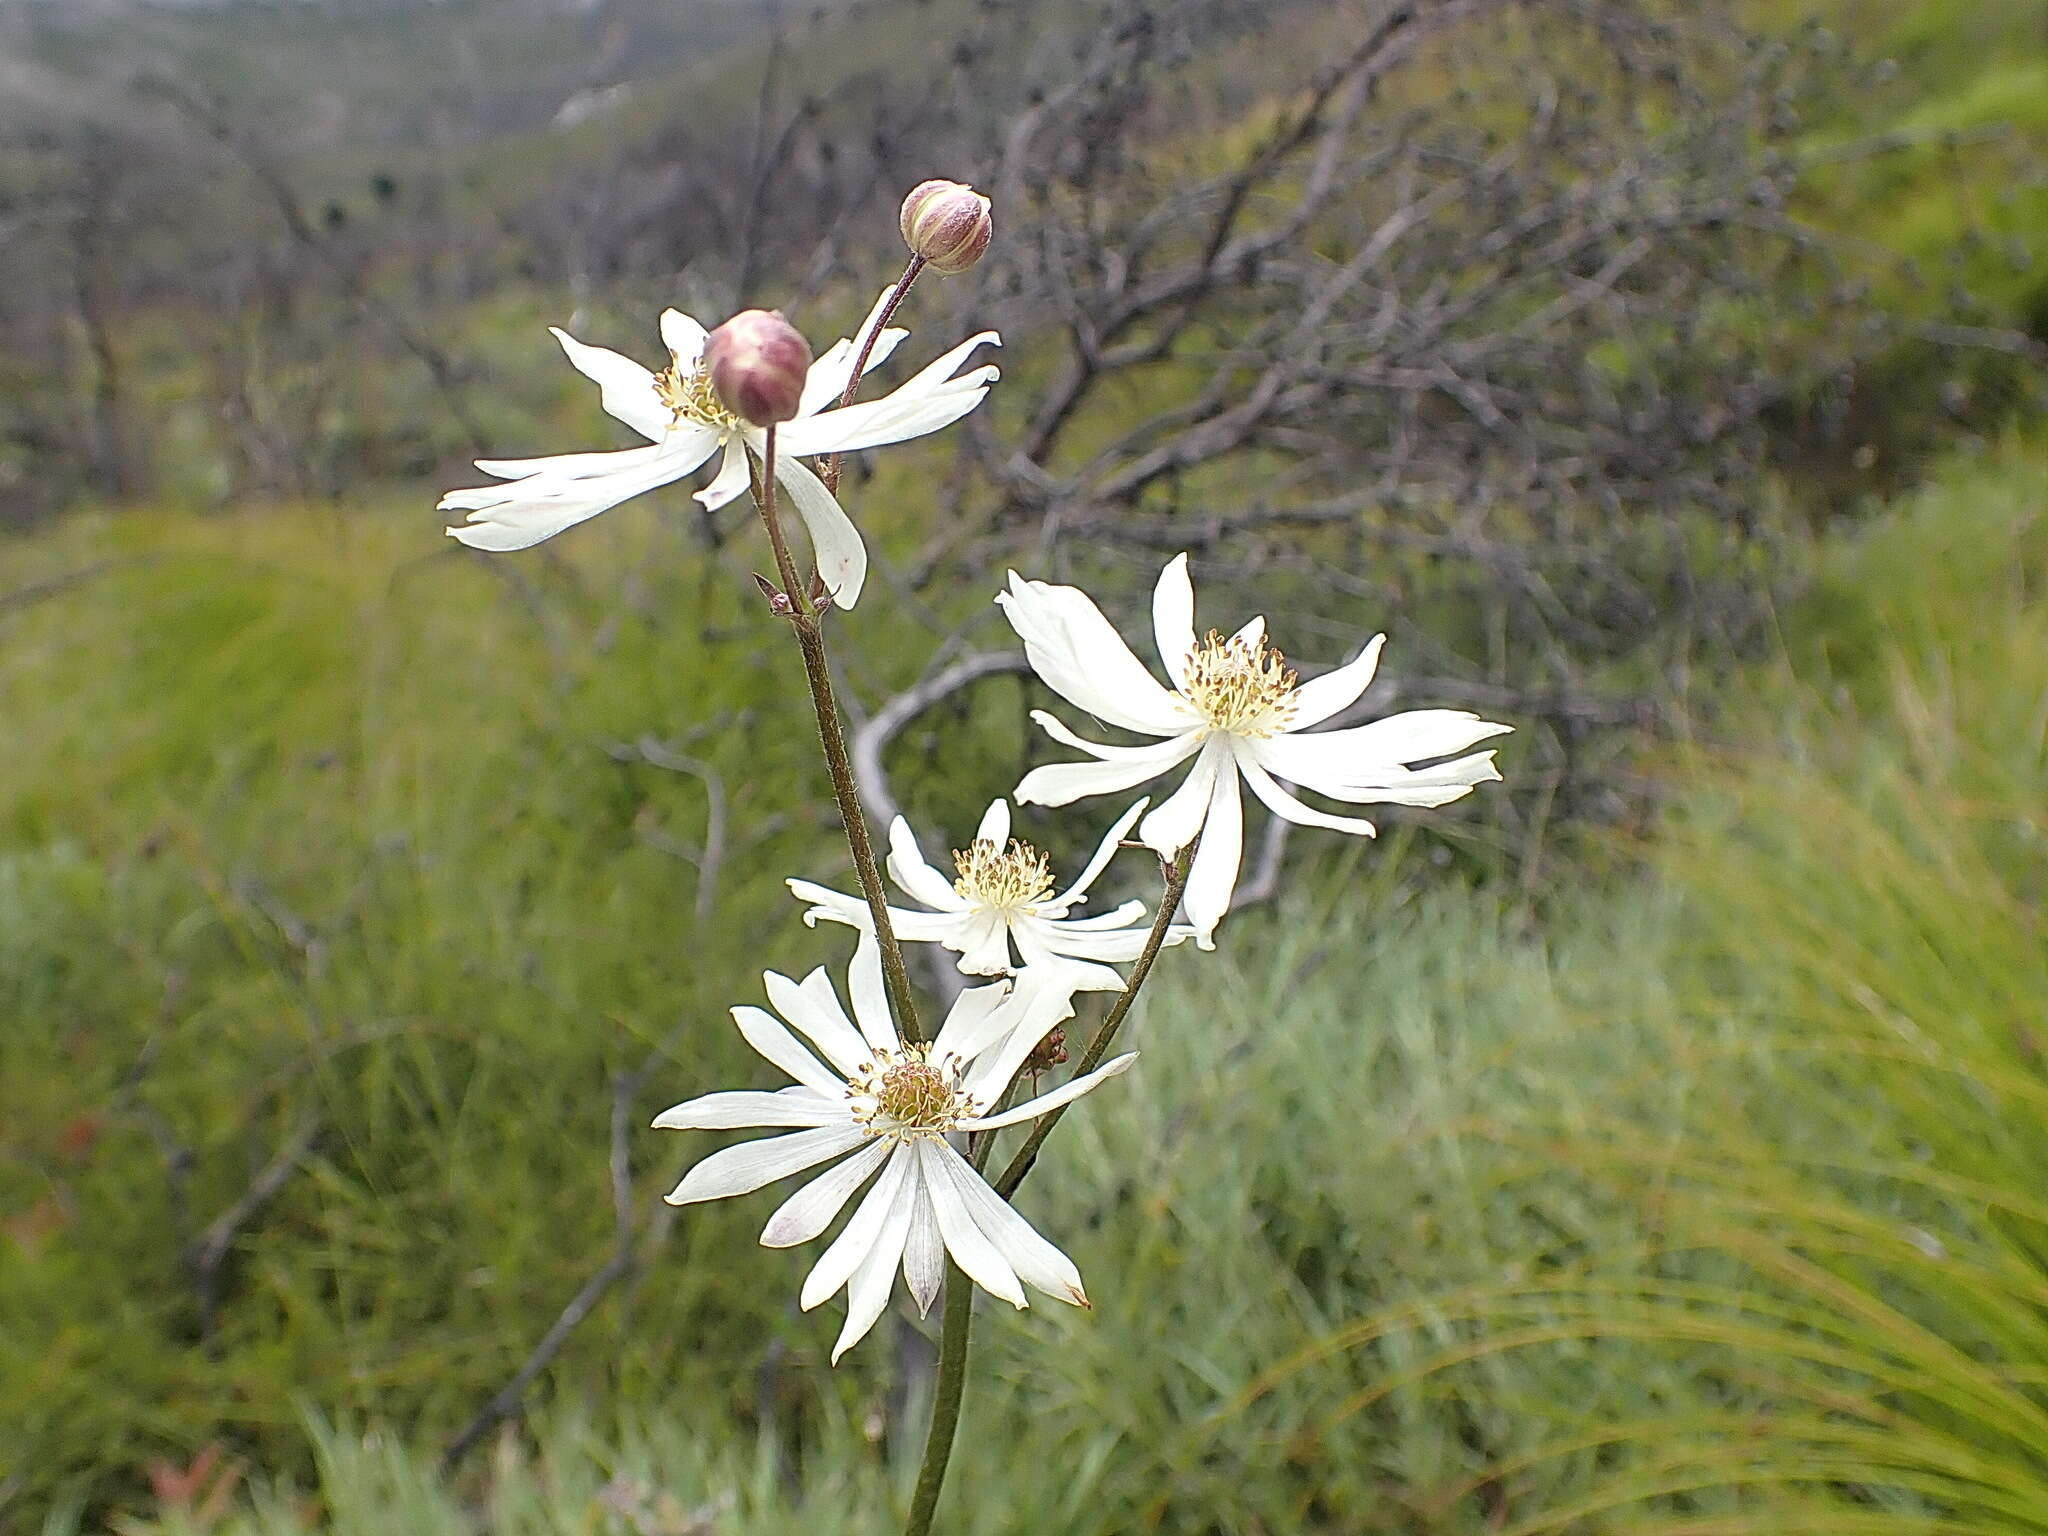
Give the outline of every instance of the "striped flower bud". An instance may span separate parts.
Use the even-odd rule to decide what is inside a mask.
[[[737,314],[709,334],[703,356],[714,389],[727,407],[744,422],[765,427],[796,417],[813,355],[807,341],[779,312],[754,309]]]
[[[938,273],[953,274],[965,271],[981,258],[992,238],[991,200],[963,184],[945,180],[928,180],[911,190],[901,208],[900,227],[908,248]]]

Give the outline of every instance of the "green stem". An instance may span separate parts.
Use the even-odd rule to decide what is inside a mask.
[[[1134,964],[1127,983],[1074,1067],[1073,1075],[1078,1077],[1092,1070],[1101,1062],[1149,975],[1183,895],[1191,863],[1200,840],[1198,835],[1167,868],[1164,892],[1147,940]],[[997,1194],[1007,1200],[1030,1172],[1041,1145],[1070,1106],[1063,1106],[1038,1119],[994,1185]]]
[[[926,258],[914,254],[884,302],[876,323],[864,338],[838,405],[843,408],[851,404],[855,398],[876,341],[925,265]],[[842,455],[835,452],[825,459],[821,466],[821,478],[829,491],[836,495],[842,468]]]
[[[904,1536],[928,1536],[952,1450],[964,1389],[974,1288],[967,1276],[949,1260],[947,1273],[941,1343],[931,1422]]]

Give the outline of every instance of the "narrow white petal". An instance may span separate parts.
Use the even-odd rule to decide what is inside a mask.
[[[1305,804],[1277,783],[1254,758],[1244,755],[1239,758],[1237,767],[1256,796],[1275,814],[1298,825],[1322,828],[1370,837],[1376,836],[1376,827],[1372,822],[1359,818],[1345,817],[1323,812]]]
[[[1356,804],[1400,804],[1433,807],[1461,798],[1479,783],[1498,781],[1501,777],[1494,762],[1495,751],[1489,750],[1414,770],[1390,764],[1343,779],[1316,776],[1316,764],[1302,765],[1282,750],[1274,752],[1286,738],[1257,743],[1258,760],[1269,770],[1321,795]]]
[[[1028,1302],[1012,1268],[982,1231],[946,1169],[937,1143],[921,1139],[916,1145],[921,1169],[926,1172],[925,1189],[932,1203],[947,1251],[965,1274],[984,1289],[1022,1309]]]
[[[855,955],[849,969],[850,1000],[854,1022],[867,1042],[877,1050],[899,1053],[902,1046],[893,1023],[884,980],[879,941],[870,928],[859,931]]]
[[[711,483],[695,494],[695,499],[708,511],[714,511],[726,505],[748,490],[751,478],[747,452],[742,438],[736,433],[724,437],[724,453],[720,467]]]
[[[673,481],[693,471],[701,461],[695,439],[683,439],[680,446],[623,451],[613,471],[568,477],[541,472],[496,486],[450,492],[441,499],[441,509],[467,511],[467,524],[446,529],[450,536],[471,547],[494,552],[507,552],[531,547],[626,500]]]
[[[912,1220],[916,1193],[913,1188],[908,1199],[901,1199],[891,1208],[875,1242],[850,1278],[848,1288],[848,1314],[830,1357],[833,1365],[870,1330],[888,1304],[896,1270],[904,1251]]]
[[[871,1049],[844,1017],[823,967],[818,967],[800,984],[776,972],[763,974],[768,997],[782,1019],[812,1042],[842,1077],[849,1077],[864,1063],[871,1059]]]
[[[940,430],[979,405],[1000,371],[986,364],[953,378],[952,374],[980,346],[1002,344],[993,331],[980,333],[948,351],[887,396],[841,408],[826,409],[788,423],[782,430],[787,451],[805,456],[855,451],[897,442]]]
[[[827,1096],[842,1096],[847,1086],[845,1080],[832,1073],[801,1045],[782,1023],[763,1009],[747,1005],[733,1007],[731,1012],[744,1038],[762,1056],[798,1082]]]
[[[927,1316],[939,1293],[944,1273],[946,1249],[931,1198],[924,1186],[926,1176],[920,1167],[915,1174],[918,1182],[911,1201],[911,1219],[902,1258],[903,1274],[922,1317]]]
[[[1461,754],[1478,742],[1511,732],[1512,728],[1464,711],[1433,709],[1403,712],[1361,726],[1311,734],[1288,733],[1261,744],[1277,748],[1279,757],[1300,770],[1304,778],[1275,762],[1268,764],[1283,776],[1303,783],[1310,777],[1357,783],[1376,783],[1383,768]]]
[[[1229,766],[1229,747],[1226,739],[1212,736],[1203,746],[1183,783],[1142,821],[1139,830],[1142,841],[1163,859],[1172,859],[1201,831],[1213,801],[1215,783],[1219,773]]]
[[[1194,596],[1187,568],[1188,556],[1183,552],[1167,564],[1156,585],[1153,600],[1153,617],[1155,637],[1163,665],[1177,687],[1185,688],[1187,663],[1196,643],[1193,618]]]
[[[1084,933],[1128,927],[1144,916],[1145,902],[1133,899],[1112,910],[1085,917],[1059,919],[1056,926],[1062,934]]]
[[[957,967],[963,974],[985,976],[1004,974],[1012,968],[1008,922],[1000,911],[982,911],[965,920],[961,931],[951,944],[958,948],[961,956]]]
[[[998,1115],[962,1121],[961,1128],[971,1130],[999,1129],[1040,1117],[1091,1092],[1105,1081],[1128,1070],[1136,1061],[1138,1053],[1132,1052],[1113,1059],[1090,1072]]]
[[[1264,639],[1266,630],[1266,622],[1263,616],[1256,616],[1249,620],[1234,633],[1231,640],[1248,648],[1255,650]]]
[[[976,840],[992,842],[999,847],[1006,846],[1010,838],[1011,817],[1008,800],[999,798],[990,804],[977,828]]]
[[[868,554],[858,530],[821,479],[793,455],[779,454],[777,464],[777,480],[803,522],[812,544],[818,574],[835,607],[848,611],[855,606],[865,584],[868,568]]]
[[[664,309],[659,319],[660,333],[676,367],[683,373],[693,369],[701,360],[707,338],[707,331],[701,323],[675,309]]]
[[[1022,969],[1013,979],[1013,991],[1002,1012],[1009,1027],[993,1046],[977,1056],[961,1084],[961,1091],[979,1105],[993,1106],[1009,1086],[1026,1059],[1053,1028],[1074,1015],[1073,998],[1087,967],[1056,958]]]
[[[1319,724],[1356,702],[1373,680],[1387,636],[1375,635],[1358,657],[1350,662],[1299,686],[1293,694],[1294,711],[1289,726],[1290,731],[1300,731]]]
[[[1039,909],[1055,916],[1080,901],[1119,850],[1122,840],[1145,810],[1150,800],[1142,797],[1124,813],[1109,829],[1080,875],[1069,887]]]
[[[1146,930],[1134,929],[1113,933],[1067,933],[1063,925],[1039,918],[1023,917],[1012,924],[1012,934],[1027,970],[1068,959],[1091,962],[1106,959],[1134,959],[1146,940]],[[1122,990],[1123,980],[1114,970],[1097,964],[1075,964],[1074,990]]]
[[[675,423],[675,413],[661,402],[652,373],[637,362],[609,350],[583,344],[559,328],[549,328],[574,367],[599,385],[602,409],[652,441],[660,441]]]
[[[904,1189],[910,1156],[907,1145],[895,1144],[881,1174],[837,1238],[827,1248],[805,1280],[800,1292],[800,1307],[811,1311],[843,1286],[869,1252]]]
[[[872,914],[865,900],[860,897],[830,890],[806,881],[793,879],[786,882],[797,897],[815,903],[804,915],[805,922],[813,927],[820,918],[864,929],[872,926]],[[891,924],[899,940],[907,942],[947,942],[955,938],[964,919],[962,915],[909,910],[890,906],[888,910]]]
[[[807,417],[836,404],[846,388],[861,343],[879,324],[895,287],[892,283],[881,294],[851,338],[841,338],[814,360],[807,374],[798,409],[798,417]],[[888,328],[877,334],[867,365],[867,371],[878,370],[909,332],[900,328]]]
[[[905,818],[899,816],[892,821],[890,829],[890,850],[886,861],[889,874],[899,888],[926,906],[939,911],[962,912],[967,909],[966,902],[955,889],[953,884],[927,863]]]
[[[1214,949],[1213,931],[1229,908],[1241,864],[1243,839],[1242,808],[1238,774],[1233,770],[1217,774],[1212,801],[1184,891],[1184,907],[1193,927],[1199,949]]]
[[[479,470],[503,480],[527,479],[546,474],[553,481],[578,480],[604,476],[638,464],[650,463],[659,455],[681,445],[665,443],[624,450],[565,454],[526,459],[479,459],[473,462]],[[479,492],[459,492],[450,494],[473,497]],[[503,493],[504,487],[489,487],[487,491]]]
[[[1078,1271],[1069,1258],[1036,1231],[1016,1209],[1002,1200],[968,1163],[948,1147],[942,1163],[963,1203],[1021,1280],[1048,1295],[1085,1308],[1090,1306]]]
[[[778,1093],[733,1091],[713,1093],[674,1106],[655,1117],[652,1128],[713,1130],[776,1127],[807,1127],[846,1122],[848,1114],[843,1096],[836,1100],[813,1094],[800,1096]]]
[[[1149,735],[1169,736],[1187,729],[1192,720],[1187,705],[1157,682],[1090,598],[1076,588],[1025,580],[1012,571],[1009,588],[995,598],[1025,646],[1028,660],[1042,681],[1074,705],[1108,723]]]
[[[1201,727],[1193,725],[1162,742],[1150,742],[1134,746],[1112,745],[1094,742],[1075,733],[1049,711],[1033,709],[1029,717],[1058,742],[1083,751],[1102,762],[1132,762],[1155,759],[1166,745],[1184,748],[1183,755],[1191,755],[1199,744]]]
[[[1120,793],[1169,771],[1200,750],[1193,732],[1114,760],[1046,765],[1031,771],[1012,793],[1019,803],[1059,806],[1090,795]]]
[[[775,1210],[764,1227],[759,1242],[765,1247],[779,1248],[795,1246],[817,1237],[828,1227],[855,1192],[864,1184],[891,1149],[889,1142],[878,1139],[806,1184]]]
[[[1006,981],[964,989],[955,1000],[934,1041],[931,1056],[936,1063],[950,1056],[963,1061],[971,1060],[1008,1031],[1014,1021],[1002,1010],[1011,993],[1011,982]]]
[[[680,1205],[744,1194],[858,1147],[866,1135],[858,1126],[843,1124],[823,1126],[750,1142],[714,1153],[693,1166],[674,1190],[664,1197],[669,1204]]]

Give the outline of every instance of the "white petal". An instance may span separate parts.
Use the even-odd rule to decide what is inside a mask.
[[[995,332],[983,332],[956,346],[887,396],[842,408],[827,409],[785,424],[782,433],[785,451],[806,456],[855,451],[905,440],[941,429],[978,406],[1000,371],[987,364],[954,378],[951,374],[980,345],[1001,345]]]
[[[835,1100],[818,1095],[735,1091],[712,1093],[674,1106],[655,1117],[652,1128],[713,1130],[772,1127],[807,1127],[846,1122],[848,1113],[843,1096]]]
[[[1058,916],[1068,907],[1080,901],[1119,850],[1123,838],[1145,810],[1150,801],[1142,797],[1111,826],[1078,878],[1050,902],[1042,904],[1038,910],[1048,916]]]
[[[1308,806],[1278,784],[1255,759],[1248,755],[1241,755],[1236,766],[1256,796],[1275,814],[1298,825],[1322,828],[1369,837],[1376,836],[1376,826],[1368,820],[1333,815]]]
[[[785,1022],[808,1038],[843,1077],[849,1077],[872,1058],[872,1050],[846,1019],[823,967],[815,968],[802,985],[778,973],[764,973],[766,992],[777,1013]]]
[[[998,1115],[961,1121],[961,1128],[971,1130],[990,1130],[1002,1128],[1040,1117],[1091,1092],[1105,1081],[1128,1070],[1137,1058],[1137,1053],[1133,1052],[1115,1058],[1083,1076],[1072,1079],[1058,1087]]]
[[[1046,765],[1031,771],[1012,793],[1017,802],[1059,806],[1090,795],[1120,793],[1167,772],[1199,751],[1196,733],[1192,731],[1147,748],[1130,750],[1129,754],[1105,761]]]
[[[1141,840],[1163,859],[1173,859],[1201,830],[1211,807],[1217,775],[1229,765],[1229,745],[1225,738],[1212,736],[1203,746],[1186,778],[1172,794],[1145,817],[1139,828]]]
[[[798,1082],[830,1097],[844,1095],[847,1085],[844,1079],[836,1076],[816,1060],[774,1016],[757,1007],[743,1005],[732,1008],[731,1012],[744,1038],[762,1056]]]
[[[801,1309],[810,1311],[845,1285],[880,1235],[891,1211],[899,1204],[911,1159],[906,1145],[896,1143],[882,1173],[837,1238],[830,1244],[804,1281],[800,1294]]]
[[[977,828],[976,840],[992,842],[1000,848],[1006,846],[1010,838],[1010,808],[1007,800],[999,798],[990,804]]]
[[[895,288],[892,284],[884,289],[852,338],[841,338],[814,360],[807,374],[797,413],[799,417],[807,417],[836,404],[844,392],[862,341],[878,324]],[[865,368],[870,372],[880,367],[909,332],[899,328],[890,328],[879,332]]]
[[[940,1161],[954,1188],[978,1224],[1021,1280],[1046,1294],[1078,1306],[1090,1307],[1077,1269],[1065,1255],[1041,1235],[1012,1206],[1002,1200],[974,1169],[948,1147]]]
[[[1022,969],[1013,979],[1013,991],[1002,1012],[1010,1027],[994,1047],[979,1055],[961,1083],[961,1091],[981,1106],[993,1106],[1007,1090],[1025,1060],[1053,1028],[1074,1015],[1073,997],[1088,967],[1057,959]]]
[[[665,439],[658,445],[615,451],[576,453],[526,459],[481,459],[474,461],[477,468],[501,479],[528,479],[538,475],[548,475],[553,480],[579,480],[604,476],[638,463],[650,463],[664,452],[677,452],[682,446],[680,439]],[[704,429],[686,428],[685,433],[694,432],[700,437],[709,436],[713,448],[716,443],[716,434]],[[480,496],[481,492],[457,492],[452,494],[474,499]],[[489,487],[488,491],[503,493],[503,487]]]
[[[1075,733],[1049,711],[1033,709],[1029,717],[1056,740],[1063,744],[1085,752],[1103,762],[1131,762],[1154,759],[1165,744],[1150,742],[1134,746],[1113,745],[1094,742]],[[1184,746],[1190,756],[1201,738],[1201,726],[1196,724],[1166,739],[1167,743]]]
[[[1255,650],[1264,639],[1266,630],[1266,622],[1263,616],[1256,616],[1249,620],[1230,637],[1231,641],[1247,648]]]
[[[854,1272],[848,1286],[848,1314],[830,1358],[835,1365],[845,1352],[866,1335],[887,1305],[893,1285],[895,1271],[903,1255],[912,1220],[917,1191],[913,1187],[908,1196],[892,1206],[875,1242]]]
[[[1319,779],[1356,783],[1378,783],[1384,768],[1455,755],[1486,739],[1509,733],[1513,729],[1464,711],[1434,709],[1403,712],[1361,726],[1312,734],[1289,733],[1260,743],[1277,751],[1271,756],[1260,754],[1275,771],[1299,783]]]
[[[623,451],[615,471],[569,477],[539,473],[496,486],[450,492],[441,499],[441,509],[468,511],[467,524],[446,529],[448,535],[473,548],[503,553],[531,547],[628,499],[671,482],[693,471],[703,459],[694,453],[699,444],[696,438],[679,438],[676,446]]]
[[[1187,730],[1193,718],[1188,706],[1156,681],[1089,597],[1075,588],[1025,580],[1012,571],[1008,590],[995,598],[1025,645],[1028,660],[1042,681],[1067,700],[1103,721],[1148,735],[1169,736]]]
[[[572,365],[600,386],[602,409],[652,441],[662,441],[676,421],[675,412],[662,403],[651,372],[638,363],[615,352],[583,344],[559,328],[550,327],[551,334],[557,339]]]
[[[774,1248],[792,1247],[811,1240],[824,1231],[851,1197],[873,1173],[891,1148],[888,1142],[878,1139],[806,1184],[781,1205],[768,1220],[760,1237],[761,1245]]]
[[[1153,616],[1155,639],[1165,668],[1177,687],[1185,688],[1187,663],[1196,644],[1193,619],[1194,597],[1187,568],[1188,556],[1183,553],[1174,558],[1163,570],[1156,585],[1153,600]]]
[[[1365,784],[1296,780],[1317,793],[1351,803],[1374,804],[1399,804],[1434,808],[1462,798],[1480,783],[1498,781],[1501,777],[1494,763],[1495,752],[1486,751],[1418,770],[1389,767],[1374,775],[1378,782]]]
[[[779,454],[776,479],[803,522],[812,544],[817,570],[833,604],[840,609],[853,609],[864,586],[868,568],[868,555],[859,532],[822,480],[793,455]]]
[[[858,1126],[842,1123],[749,1142],[720,1151],[694,1165],[666,1199],[669,1204],[680,1205],[744,1194],[858,1147],[866,1135]]]
[[[1009,1030],[1014,1020],[1001,1007],[1010,997],[1011,983],[1006,981],[964,989],[954,1001],[933,1043],[931,1058],[935,1063],[950,1056],[962,1061],[972,1060]]]
[[[1028,1304],[1014,1271],[978,1225],[945,1166],[938,1143],[922,1139],[916,1143],[920,1167],[925,1174],[925,1190],[932,1203],[947,1251],[965,1274],[984,1289],[1022,1309]]]
[[[918,1183],[911,1204],[911,1220],[902,1258],[903,1275],[922,1318],[927,1315],[939,1293],[945,1270],[945,1247],[931,1199],[923,1187],[925,1176],[920,1168],[917,1172]]]
[[[1358,657],[1348,663],[1299,686],[1293,694],[1294,712],[1288,729],[1298,731],[1317,725],[1355,703],[1372,681],[1387,637],[1382,633],[1372,639]]]
[[[1133,960],[1146,942],[1147,929],[1126,929],[1115,933],[1067,932],[1063,926],[1045,919],[1026,916],[1014,921],[1011,931],[1027,971],[1069,958],[1091,962],[1106,959]],[[1113,970],[1097,964],[1075,964],[1074,990],[1122,990],[1124,980]],[[1131,903],[1135,907],[1142,913],[1142,903]]]
[[[714,511],[726,505],[748,490],[751,482],[751,472],[743,439],[736,432],[724,438],[724,455],[719,469],[711,483],[695,493],[695,499],[708,511]]]
[[[884,978],[879,941],[870,928],[859,931],[855,955],[849,969],[850,1000],[854,1022],[867,1042],[877,1050],[900,1053],[902,1047],[893,1022]]]
[[[965,912],[968,905],[948,880],[926,862],[919,846],[905,818],[898,816],[892,822],[890,829],[890,851],[886,860],[888,872],[899,888],[926,906],[942,912]]]
[[[1184,892],[1184,907],[1193,927],[1199,949],[1214,949],[1213,931],[1229,908],[1242,858],[1243,828],[1239,776],[1234,770],[1217,774],[1214,793]]]
[[[966,920],[960,933],[950,944],[958,948],[961,956],[957,967],[963,974],[985,976],[1006,974],[1013,966],[1009,940],[1009,926],[1005,917],[1000,911],[982,911]]]
[[[659,319],[660,334],[678,371],[687,372],[694,368],[701,360],[707,338],[706,328],[689,316],[671,308],[663,311]]]

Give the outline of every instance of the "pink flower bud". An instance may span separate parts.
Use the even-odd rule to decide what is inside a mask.
[[[911,190],[901,208],[900,227],[908,248],[938,273],[953,274],[965,271],[981,258],[992,238],[991,201],[968,186],[947,180],[928,180]]]
[[[737,314],[709,334],[703,356],[715,391],[728,408],[742,420],[757,426],[767,426],[796,417],[813,354],[806,340],[779,312],[754,309]]]

